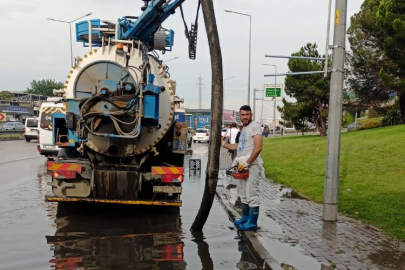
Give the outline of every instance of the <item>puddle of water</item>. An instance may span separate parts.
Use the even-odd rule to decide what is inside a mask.
[[[319,262],[315,258],[302,254],[305,250],[300,246],[296,244],[288,243],[282,243],[276,239],[271,239],[267,237],[262,237],[258,236],[261,242],[266,249],[277,262],[285,264],[288,260],[288,265],[300,270],[315,270],[319,269],[326,270],[326,266]],[[334,268],[328,268],[331,270]]]
[[[192,234],[189,229],[200,206],[203,191],[208,149],[206,144],[196,145],[194,154],[186,157],[184,189],[182,197],[183,205],[180,209],[128,207],[97,205],[91,206],[50,203],[44,202],[44,195],[50,191],[46,183],[50,180],[43,162],[21,161],[22,165],[30,167],[17,180],[0,187],[0,203],[2,207],[0,211],[0,238],[2,242],[0,253],[1,268],[13,270],[22,269],[82,269],[86,268],[99,269],[246,269],[256,269],[248,267],[256,266],[254,259],[248,251],[240,248],[240,243],[234,239],[235,232],[229,228],[232,224],[222,206],[215,200],[202,234]],[[188,158],[200,158],[202,162],[202,172],[200,177],[188,178]],[[9,172],[7,179],[13,179],[13,172]]]

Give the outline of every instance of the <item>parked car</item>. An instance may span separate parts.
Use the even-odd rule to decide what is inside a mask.
[[[25,122],[24,135],[26,142],[30,142],[32,140],[37,140],[38,138],[38,120],[34,118],[27,118]]]
[[[210,137],[209,130],[207,129],[196,129],[195,133],[194,133],[192,138],[194,143],[198,141],[199,142],[209,142],[209,135]]]
[[[361,123],[357,122],[356,124],[354,123],[352,123],[347,126],[347,130],[349,131],[357,129],[361,126]]]
[[[24,129],[24,125],[20,122],[8,122],[6,123],[2,126],[2,130],[19,130],[23,131]]]

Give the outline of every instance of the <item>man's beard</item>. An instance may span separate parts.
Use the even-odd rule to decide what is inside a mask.
[[[243,120],[242,122],[244,126],[248,126],[252,121],[252,119],[244,119],[248,121],[249,122],[247,124],[245,124]]]

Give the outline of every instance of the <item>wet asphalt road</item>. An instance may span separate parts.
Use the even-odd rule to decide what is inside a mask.
[[[244,243],[235,238],[236,234],[231,223],[221,205],[216,200],[202,234],[192,234],[189,229],[199,208],[205,181],[199,177],[189,177],[186,169],[182,195],[183,205],[180,209],[134,207],[108,207],[101,205],[89,207],[81,205],[70,205],[44,202],[44,197],[50,190],[46,183],[50,177],[46,170],[46,159],[38,155],[35,142],[27,143],[23,141],[7,141],[0,144],[0,269],[14,270],[19,269],[257,269],[254,260],[245,247]],[[207,144],[195,144],[193,155],[186,157],[185,164],[187,170],[189,158],[202,159],[202,168],[206,167],[208,149]]]

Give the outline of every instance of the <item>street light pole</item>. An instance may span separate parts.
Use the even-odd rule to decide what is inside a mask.
[[[250,88],[251,70],[251,15],[243,13],[236,12],[229,10],[224,10],[225,12],[237,14],[250,17],[249,18],[249,56],[248,73],[248,88],[247,99],[247,103],[250,107]]]
[[[328,136],[326,160],[326,167],[324,187],[323,208],[323,221],[337,221],[338,203],[339,183],[340,148],[341,138],[342,105],[343,95],[344,63],[345,56],[347,8],[347,0],[336,0],[335,9],[335,19],[334,38],[332,62],[331,87],[330,90]]]
[[[231,77],[224,79],[223,90],[225,93],[225,81],[230,79],[235,78],[235,76],[231,76]],[[224,100],[226,99],[223,99],[223,107],[222,105],[223,109],[222,107],[223,111],[222,120],[222,125],[224,122],[224,108],[225,110],[224,104]]]
[[[275,77],[274,90],[274,100],[273,117],[273,136],[275,136],[275,132],[276,126],[275,128],[276,118],[276,100],[277,96],[276,92],[277,84],[277,76],[273,76]],[[277,67],[276,65],[266,64],[262,64],[267,66],[271,66],[275,67],[275,74],[277,74]]]
[[[80,19],[91,15],[92,13],[90,12],[74,20],[70,21],[56,20],[58,19],[47,18],[47,20],[49,20],[59,22],[65,23],[69,24],[70,36],[70,41],[71,59],[71,65],[73,68],[73,57],[72,42],[71,25],[71,23],[76,21]]]

